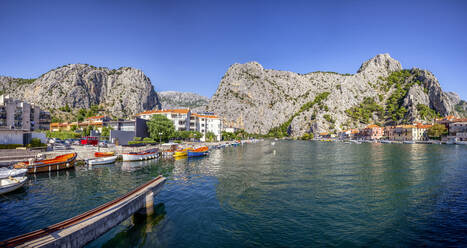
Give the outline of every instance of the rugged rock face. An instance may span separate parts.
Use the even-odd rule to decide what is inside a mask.
[[[111,70],[107,68],[96,67],[84,64],[70,64],[50,71],[46,73],[34,80],[16,79],[8,77],[0,77],[0,90],[13,96],[38,105],[45,109],[56,109],[67,105],[72,108],[89,108],[93,105],[100,105],[105,111],[114,116],[119,117],[127,117],[142,111],[155,108],[160,108],[160,103],[149,78],[140,70],[128,67],[124,67],[117,70]]]
[[[194,111],[201,111],[205,110],[209,102],[209,98],[193,93],[185,92],[167,91],[158,93],[160,100],[162,108],[166,109],[179,108],[190,108]]]
[[[450,93],[443,92],[436,78],[428,71],[416,69],[408,70],[402,70],[402,65],[387,54],[380,54],[362,64],[356,74],[342,74],[331,72],[314,72],[306,74],[264,69],[261,65],[256,62],[232,65],[224,75],[216,92],[210,101],[208,109],[218,114],[224,118],[227,124],[243,128],[248,132],[267,134],[271,129],[280,127],[292,136],[300,136],[307,132],[312,132],[316,133],[328,131],[333,132],[348,128],[362,127],[371,123],[384,124],[407,123],[411,121],[421,121],[434,118],[434,114],[445,115],[451,114],[460,115],[455,109],[455,97]]]

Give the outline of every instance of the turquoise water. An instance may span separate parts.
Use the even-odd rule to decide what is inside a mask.
[[[87,247],[251,247],[368,246],[402,247],[415,246],[467,246],[467,146],[431,145],[365,144],[326,143],[301,141],[279,141],[272,147],[269,140],[258,143],[212,151],[207,158],[150,161],[135,163],[121,163],[89,169],[82,167],[69,171],[32,176],[24,189],[0,198],[0,240],[50,225],[95,207],[127,192],[161,173],[169,179],[155,200],[155,215],[150,217],[140,216],[126,220]]]

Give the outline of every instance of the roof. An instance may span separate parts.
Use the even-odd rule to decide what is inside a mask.
[[[146,111],[136,114],[136,116],[150,114],[170,113],[172,113],[186,114],[191,110],[189,109],[164,109],[162,110],[150,110]]]
[[[454,122],[467,122],[467,118],[458,118],[454,120],[452,121]]]
[[[380,128],[380,126],[373,124],[369,125],[365,128]]]
[[[86,118],[86,119],[90,120],[88,119],[98,119],[105,118],[105,115],[100,115],[102,116],[94,116]]]
[[[432,127],[432,125],[430,124],[417,124],[416,127],[418,128],[427,129]]]
[[[416,128],[416,126],[414,125],[399,125],[395,127],[402,128]]]
[[[319,134],[322,136],[325,135],[329,135],[329,133],[328,132],[324,132]]]
[[[207,118],[214,118],[218,119],[219,117],[215,115],[205,115],[194,113],[191,114],[191,115],[196,117]]]

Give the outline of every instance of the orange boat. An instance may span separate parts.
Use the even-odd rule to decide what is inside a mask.
[[[46,172],[62,170],[72,168],[74,167],[75,161],[78,153],[70,153],[68,154],[61,155],[51,159],[41,160],[33,162],[31,166],[28,161],[16,163],[13,167],[16,169],[26,168],[28,173],[33,173]]]
[[[95,152],[94,155],[96,157],[105,157],[112,156],[116,153],[114,152]]]

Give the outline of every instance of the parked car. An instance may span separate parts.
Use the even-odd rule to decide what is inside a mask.
[[[98,137],[86,136],[87,137],[83,137],[80,141],[82,145],[98,145]]]
[[[103,140],[104,141],[100,141],[98,144],[99,147],[108,147],[109,142],[107,140]]]

